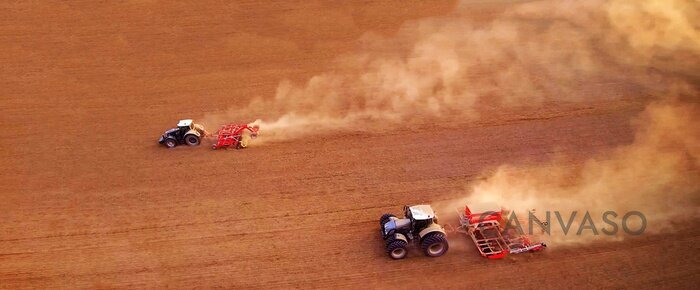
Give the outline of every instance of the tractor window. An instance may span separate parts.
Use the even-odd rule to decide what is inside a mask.
[[[416,220],[414,224],[414,229],[418,230],[419,231],[425,228],[431,224],[431,220],[430,219],[428,220]]]

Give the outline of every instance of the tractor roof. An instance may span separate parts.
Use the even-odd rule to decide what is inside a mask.
[[[431,219],[436,216],[433,210],[430,205],[416,205],[410,207],[411,214],[414,219],[419,220],[424,220]]]
[[[179,127],[186,126],[190,126],[192,123],[193,122],[192,119],[182,119],[184,120],[180,120],[177,126]]]

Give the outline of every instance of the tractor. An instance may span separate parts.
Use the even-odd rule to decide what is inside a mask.
[[[177,128],[173,128],[166,131],[164,133],[159,139],[159,143],[164,145],[168,148],[173,148],[181,144],[186,144],[190,146],[196,146],[200,144],[202,138],[208,135],[203,126],[198,124],[194,124],[190,118],[178,121]]]
[[[407,255],[407,245],[412,241],[419,244],[425,255],[432,257],[439,257],[446,253],[449,247],[444,228],[438,224],[437,217],[430,205],[404,206],[404,218],[398,218],[394,215],[390,214],[385,214],[380,217],[380,230],[382,237],[385,242],[386,252],[392,259],[404,259]]]

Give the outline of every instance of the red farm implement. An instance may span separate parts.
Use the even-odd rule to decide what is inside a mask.
[[[505,257],[505,255],[539,251],[546,247],[546,243],[532,243],[528,237],[520,234],[514,229],[503,229],[501,223],[503,220],[503,210],[473,212],[467,205],[463,211],[459,211],[461,232],[470,236],[482,256],[492,259],[497,259]]]
[[[259,130],[258,126],[254,126],[235,124],[227,124],[229,125],[224,125],[215,133],[216,141],[212,147],[214,149],[233,147],[237,149],[247,147],[250,139],[257,137],[258,131]]]

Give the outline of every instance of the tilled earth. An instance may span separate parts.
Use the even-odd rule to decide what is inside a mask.
[[[582,104],[554,105],[537,112],[516,109],[472,122],[429,124],[368,132],[346,131],[282,142],[266,142],[248,149],[211,151],[208,147],[164,149],[154,142],[162,131],[174,125],[178,118],[196,117],[238,105],[245,106],[251,97],[272,95],[281,78],[302,79],[325,70],[336,56],[353,49],[355,40],[368,30],[390,36],[405,21],[449,12],[454,2],[378,1],[339,3],[312,1],[257,2],[195,1],[183,3],[132,1],[111,4],[92,1],[57,3],[11,2],[0,3],[0,64],[0,116],[5,132],[0,145],[0,221],[0,287],[212,287],[423,287],[636,287],[692,288],[698,279],[700,233],[696,229],[670,235],[649,235],[622,241],[552,248],[540,253],[493,261],[481,258],[465,236],[450,232],[451,251],[441,258],[426,258],[415,249],[404,261],[389,260],[378,235],[378,217],[385,212],[399,213],[403,204],[442,203],[465,197],[467,185],[483,177],[482,173],[504,163],[529,164],[564,155],[575,161],[633,140],[629,120],[643,109],[643,103],[631,98]],[[475,3],[475,17],[481,17],[496,8]],[[609,90],[623,89],[609,83]],[[443,223],[456,223],[445,216]]]

